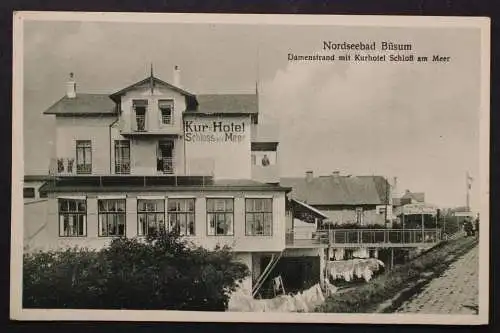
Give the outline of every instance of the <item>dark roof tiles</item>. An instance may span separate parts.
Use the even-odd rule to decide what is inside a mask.
[[[295,178],[280,178],[280,185],[287,187],[292,187],[292,197],[305,202],[310,205],[377,205],[387,203],[387,196],[388,184],[384,177],[380,176],[358,176],[354,177],[348,176],[335,176],[324,176],[316,177],[307,182],[305,177]]]
[[[45,111],[44,114],[59,115],[112,115],[116,114],[116,110],[115,103],[105,94],[93,94],[79,93],[73,98],[69,98],[65,96],[58,101]]]
[[[198,105],[197,110],[191,110],[191,112],[205,113],[209,114],[213,113],[216,114],[231,113],[254,114],[258,114],[258,99],[256,94],[203,94],[197,95]]]

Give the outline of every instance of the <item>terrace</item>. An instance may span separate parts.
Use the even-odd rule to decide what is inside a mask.
[[[320,247],[353,248],[365,247],[384,248],[390,248],[429,247],[441,242],[441,229],[341,229],[319,230],[313,232],[296,228],[292,231],[287,233],[286,238],[286,246],[289,248],[316,248]]]

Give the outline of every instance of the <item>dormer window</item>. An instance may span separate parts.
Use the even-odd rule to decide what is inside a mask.
[[[148,102],[147,100],[134,100],[133,103],[133,107],[136,117],[136,130],[139,131],[145,131],[146,129],[146,113]]]
[[[159,103],[159,107],[161,119],[161,124],[164,125],[172,125],[173,123],[173,115],[174,101],[172,100],[159,100],[158,105]]]

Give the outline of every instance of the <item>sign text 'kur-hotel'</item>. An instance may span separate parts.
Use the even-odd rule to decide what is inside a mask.
[[[185,141],[189,142],[218,143],[224,142],[233,143],[238,143],[243,141],[245,137],[245,125],[244,121],[238,122],[233,122],[235,121],[228,122],[217,120],[203,123],[192,120],[184,121]]]

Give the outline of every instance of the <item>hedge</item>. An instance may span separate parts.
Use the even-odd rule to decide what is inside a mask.
[[[24,255],[23,278],[23,304],[25,308],[116,309],[156,309],[222,311],[226,310],[230,293],[236,289],[238,283],[250,274],[247,266],[234,260],[233,254],[227,246],[210,251],[186,242],[177,235],[172,233],[162,232],[146,240],[121,238],[113,240],[110,246],[98,251],[74,248],[63,251],[42,252]]]

